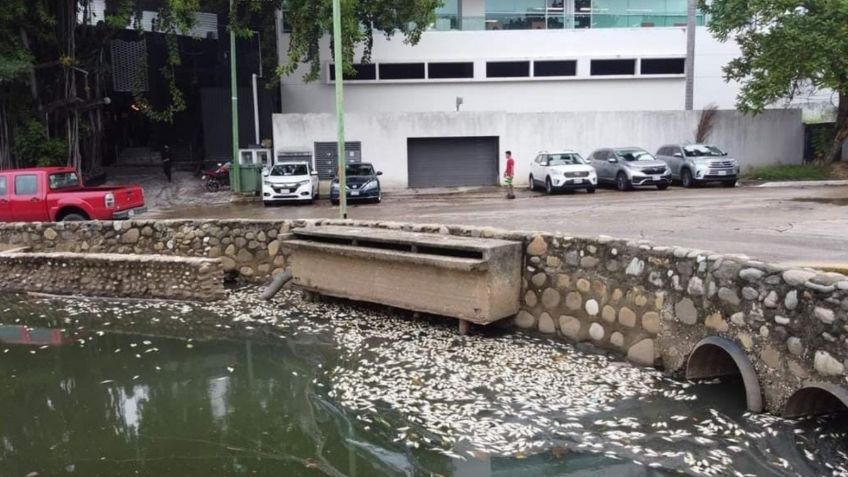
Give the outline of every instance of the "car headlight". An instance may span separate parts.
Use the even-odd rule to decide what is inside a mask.
[[[299,187],[304,186],[310,184],[310,182],[309,180],[305,180],[297,183],[298,188]]]
[[[369,190],[373,189],[377,186],[377,182],[375,181],[371,181],[367,183],[360,189],[363,190]]]
[[[266,186],[273,186],[273,183],[270,181],[266,181],[268,180],[264,181],[263,180],[263,184]]]

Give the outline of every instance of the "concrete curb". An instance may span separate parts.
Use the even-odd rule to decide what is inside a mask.
[[[790,181],[768,182],[754,187],[768,188],[787,187],[814,187],[837,186],[848,186],[848,180],[825,180],[823,181]]]

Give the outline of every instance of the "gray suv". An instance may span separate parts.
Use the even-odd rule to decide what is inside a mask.
[[[739,172],[739,167],[736,159],[728,158],[726,153],[714,146],[702,144],[675,144],[661,147],[657,153],[658,158],[664,161],[671,168],[673,178],[680,181],[683,187],[693,187],[700,183],[713,182],[721,182],[724,187],[735,187]]]
[[[656,186],[660,191],[668,188],[672,180],[671,172],[664,162],[658,160],[648,152],[640,148],[628,147],[626,148],[615,148],[601,149],[594,151],[590,157],[591,165],[596,169],[599,183],[606,183],[613,184],[621,191],[630,190],[635,186]]]

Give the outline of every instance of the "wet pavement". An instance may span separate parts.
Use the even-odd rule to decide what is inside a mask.
[[[633,239],[647,239],[661,245],[675,245],[727,253],[739,253],[774,262],[839,266],[848,263],[848,186],[781,188],[740,187],[733,189],[706,187],[695,189],[674,188],[664,191],[649,189],[625,193],[603,189],[592,195],[581,192],[551,196],[521,190],[516,200],[506,201],[499,189],[474,189],[458,192],[448,189],[437,191],[386,191],[382,205],[364,204],[351,207],[349,217],[355,219],[487,226],[510,229],[536,230],[586,236],[605,235]],[[311,205],[295,205],[266,208],[260,203],[220,204],[227,194],[208,194],[199,191],[203,205],[192,199],[186,204],[156,207],[144,218],[252,218],[261,219],[338,218],[338,209],[324,200]]]
[[[744,412],[744,392],[738,383],[691,383],[668,378],[655,370],[636,367],[593,349],[520,332],[476,328],[469,337],[456,336],[453,323],[434,318],[410,320],[407,314],[345,303],[303,301],[300,293],[285,291],[271,303],[259,302],[257,288],[232,291],[228,300],[214,304],[83,299],[40,299],[0,296],[0,443],[0,476],[244,475],[481,477],[726,475],[749,476],[848,476],[844,420],[835,419],[792,421]]]

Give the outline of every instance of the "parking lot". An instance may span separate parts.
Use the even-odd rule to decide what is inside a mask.
[[[684,246],[730,253],[740,253],[766,260],[797,264],[832,264],[840,267],[848,262],[848,186],[829,187],[737,188],[706,187],[694,189],[672,188],[663,192],[652,189],[624,192],[602,189],[592,195],[581,192],[549,196],[520,189],[517,200],[508,201],[503,198],[504,191],[496,188],[467,190],[385,191],[383,204],[352,206],[349,215],[353,219],[476,225],[511,229],[538,230],[575,235],[607,235],[626,238],[647,239],[659,244]],[[260,203],[155,208],[144,218],[338,218],[338,209],[324,199],[312,205],[264,208]]]

